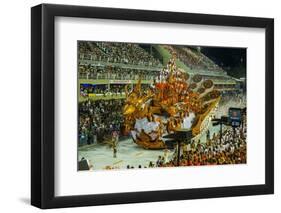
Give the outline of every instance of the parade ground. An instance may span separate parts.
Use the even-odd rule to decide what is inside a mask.
[[[120,169],[126,169],[128,165],[134,168],[138,168],[140,164],[142,168],[148,167],[150,161],[154,163],[156,162],[159,156],[164,156],[165,151],[168,159],[172,158],[173,154],[174,154],[174,150],[150,150],[144,149],[133,142],[132,138],[127,138],[127,139],[119,141],[117,148],[117,155],[115,159],[113,156],[113,151],[111,147],[107,145],[95,144],[79,148],[78,157],[79,161],[83,157],[90,161],[91,165],[93,165],[93,170],[100,170],[104,169],[108,166],[113,167]],[[217,134],[219,130],[219,126],[214,127],[210,126],[210,134],[216,133]],[[201,143],[205,143],[206,139],[206,133],[203,133],[200,139]]]

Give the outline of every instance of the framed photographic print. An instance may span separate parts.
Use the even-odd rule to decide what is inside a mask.
[[[274,20],[269,18],[260,18],[169,12],[42,4],[31,8],[32,65],[31,69],[32,109],[31,204],[41,208],[51,208],[144,202],[268,194],[274,193]]]

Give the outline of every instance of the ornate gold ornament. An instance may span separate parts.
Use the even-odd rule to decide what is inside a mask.
[[[123,109],[123,113],[125,120],[125,131],[130,132],[135,143],[147,149],[161,149],[166,148],[165,142],[162,137],[166,134],[171,133],[177,129],[188,128],[192,129],[192,134],[195,138],[201,131],[201,126],[210,113],[217,105],[220,99],[220,92],[214,89],[214,85],[212,80],[203,80],[202,75],[194,75],[190,78],[189,74],[181,70],[176,67],[176,56],[174,53],[173,56],[169,61],[164,69],[160,73],[158,77],[148,90],[142,90],[141,85],[141,78],[130,92],[126,86],[126,101]]]

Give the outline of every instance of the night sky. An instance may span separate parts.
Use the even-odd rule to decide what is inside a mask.
[[[226,48],[206,47],[201,47],[201,52],[207,56],[224,69],[228,74],[229,75],[237,78],[246,77],[246,49],[244,48]]]

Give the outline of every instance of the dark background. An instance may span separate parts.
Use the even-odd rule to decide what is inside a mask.
[[[201,52],[207,56],[217,64],[223,68],[227,73],[229,75],[237,78],[246,77],[246,48],[226,48],[206,47],[201,47]]]

